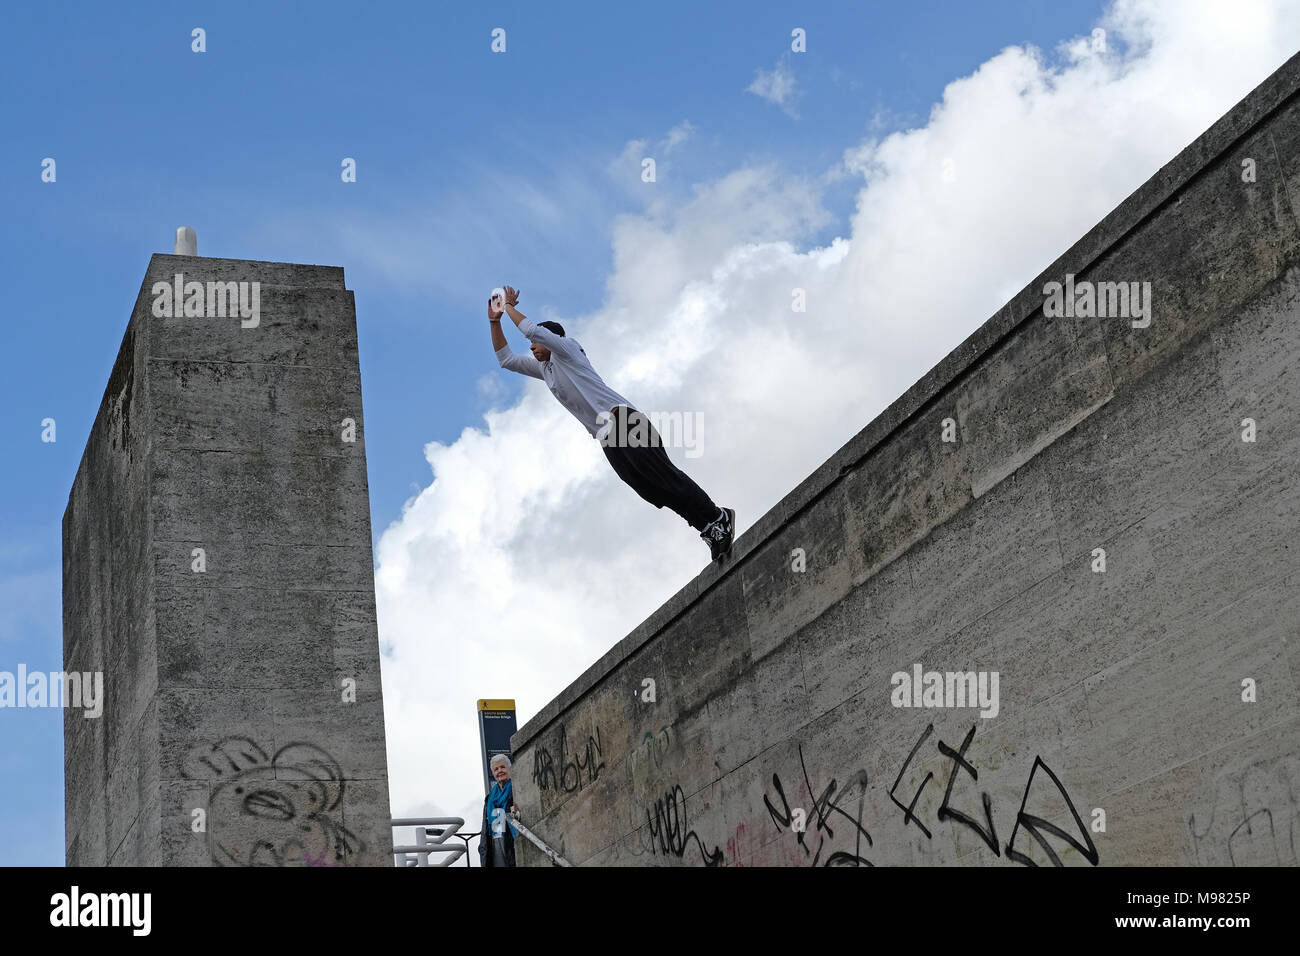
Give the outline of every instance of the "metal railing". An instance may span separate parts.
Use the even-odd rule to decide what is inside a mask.
[[[393,849],[395,867],[444,867],[452,865],[461,857],[465,858],[466,866],[470,866],[468,847],[469,841],[479,833],[462,833],[459,828],[466,822],[461,817],[435,817],[431,818],[403,818],[391,819],[392,827],[415,827],[415,843],[410,845],[395,845]],[[464,847],[446,841],[454,837],[464,842]],[[430,863],[430,857],[435,854],[444,855],[435,863]]]
[[[571,864],[534,834],[517,819],[512,820],[516,830],[524,836],[550,858],[555,865],[563,867],[571,867]]]
[[[391,820],[392,828],[415,827],[415,844],[395,845],[393,849],[395,867],[446,867],[452,865],[463,856],[467,867],[472,866],[468,849],[469,841],[479,835],[478,831],[468,833],[459,831],[465,822],[463,818],[454,817],[398,818]],[[537,847],[557,866],[570,867],[569,863],[516,818],[510,819],[517,831]],[[429,861],[433,854],[447,855],[434,864]],[[464,847],[446,842],[453,838],[463,841]]]

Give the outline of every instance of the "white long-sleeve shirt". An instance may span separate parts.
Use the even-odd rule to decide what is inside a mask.
[[[531,341],[551,350],[551,358],[543,364],[530,353],[514,353],[507,344],[496,352],[500,367],[543,380],[557,400],[581,422],[593,438],[597,438],[601,425],[597,415],[608,412],[616,405],[632,406],[623,396],[609,388],[592,366],[578,342],[571,338],[559,335],[525,318],[518,325],[519,330]]]

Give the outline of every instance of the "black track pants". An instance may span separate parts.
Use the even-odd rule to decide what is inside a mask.
[[[600,439],[604,453],[619,477],[641,497],[658,508],[667,506],[700,532],[717,517],[719,509],[705,492],[687,475],[673,464],[663,447],[661,437],[641,412],[624,406],[616,406],[611,412],[612,424],[606,437]]]

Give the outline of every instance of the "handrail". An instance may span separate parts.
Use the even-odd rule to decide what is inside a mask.
[[[480,835],[477,831],[468,833],[458,830],[466,822],[461,817],[435,817],[431,818],[395,818],[390,821],[393,828],[412,826],[416,828],[416,843],[409,845],[394,845],[393,850],[395,865],[399,867],[444,867],[452,865],[463,855],[467,866],[471,865],[468,850],[469,840]],[[572,867],[570,863],[513,816],[509,819],[515,829],[536,846],[556,865],[563,867]],[[445,859],[433,864],[429,863],[430,854],[450,854]],[[465,846],[446,845],[446,841],[453,837],[464,841]]]
[[[516,818],[511,820],[515,829],[521,833],[551,859],[554,864],[563,867],[571,867],[571,864],[562,857],[537,836],[533,833]]]
[[[478,834],[463,834],[457,831],[466,823],[462,817],[432,817],[428,818],[397,818],[390,820],[393,828],[415,826],[415,843],[411,845],[394,845],[393,850],[395,865],[401,867],[450,866],[464,854],[469,866],[468,845],[469,838]],[[457,837],[465,842],[464,846],[444,845],[450,837]],[[434,865],[429,862],[430,854],[449,854]]]

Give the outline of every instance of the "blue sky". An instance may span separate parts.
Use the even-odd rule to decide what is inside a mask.
[[[0,429],[7,451],[0,489],[0,670],[61,667],[60,521],[81,453],[150,254],[170,251],[175,226],[193,225],[202,255],[342,265],[357,302],[373,527],[376,541],[430,481],[429,442],[451,447],[492,408],[508,407],[524,393],[522,383],[498,376],[481,313],[488,289],[507,281],[525,290],[521,308],[566,317],[596,315],[609,298],[619,223],[669,221],[737,168],[765,168],[818,184],[819,211],[791,241],[808,250],[849,234],[864,191],[861,176],[827,176],[849,149],[927,124],[946,87],[1013,45],[1052,51],[1096,26],[1104,4],[1083,1],[957,2],[630,4],[255,4],[9,5],[0,35],[0,189],[8,226],[0,237],[7,315]],[[63,858],[62,713],[52,710],[0,710],[0,864],[60,864]],[[1147,153],[1124,153],[1127,168],[1061,226],[1071,240],[1274,67],[1273,62],[1183,117]],[[966,318],[970,329],[987,317],[986,304],[1062,251],[1056,236],[1005,271]],[[798,92],[782,105],[747,90],[761,71],[788,71]],[[659,182],[645,190],[635,156],[656,153]],[[767,238],[759,216],[737,223],[734,242]],[[935,336],[925,361],[939,358],[964,337]],[[513,690],[485,685],[462,703],[472,732],[474,698]],[[807,30],[808,54],[789,52],[792,27]],[[490,53],[490,30],[507,30],[507,54]],[[341,158],[357,159],[358,182],[340,182]],[[190,52],[190,30],[206,29],[207,53]],[[57,160],[57,183],[40,182],[44,157]],[[57,420],[57,442],[41,442],[41,421]],[[572,661],[572,677],[592,662],[591,644]],[[871,419],[866,407],[831,446]],[[462,799],[430,793],[428,800],[458,808]],[[791,473],[805,475],[821,461],[808,456]],[[546,702],[533,698],[521,718]]]

